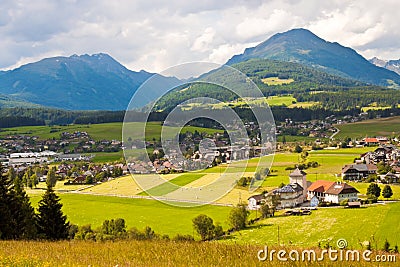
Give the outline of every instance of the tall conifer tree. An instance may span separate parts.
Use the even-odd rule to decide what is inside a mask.
[[[48,186],[46,191],[39,203],[37,218],[37,225],[39,237],[52,240],[66,239],[68,236],[69,228],[69,224],[67,221],[67,217],[63,214],[62,210],[62,204],[60,203],[60,199],[54,192],[51,186]]]

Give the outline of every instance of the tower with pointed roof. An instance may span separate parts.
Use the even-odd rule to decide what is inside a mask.
[[[300,185],[303,189],[303,201],[305,201],[307,197],[307,188],[306,173],[298,168],[296,168],[293,172],[289,174],[289,180],[291,184],[294,183],[296,183]]]

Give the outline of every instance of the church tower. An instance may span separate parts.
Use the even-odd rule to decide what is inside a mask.
[[[296,168],[290,175],[289,173],[290,183],[298,183],[303,189],[303,200],[304,202],[307,198],[307,188],[306,173],[298,168]]]

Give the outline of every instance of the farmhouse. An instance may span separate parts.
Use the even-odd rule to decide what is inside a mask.
[[[377,170],[377,169],[376,165],[370,164],[351,164],[349,165],[345,165],[342,169],[342,179],[345,180],[357,181],[367,177],[371,174],[376,174]]]
[[[388,172],[388,173],[384,175],[380,175],[380,177],[379,177],[381,182],[384,183],[398,183],[400,182],[400,178],[398,174],[395,174],[391,172]]]
[[[316,197],[321,202],[325,202],[338,203],[347,198],[349,202],[353,202],[358,200],[357,194],[359,191],[346,183],[319,180],[313,183],[312,183],[308,190],[307,198],[310,200]]]
[[[303,187],[301,186],[297,183],[291,183],[281,188],[273,190],[271,194],[279,195],[280,197],[280,201],[279,208],[292,208],[297,206],[303,203],[304,201],[303,191]]]
[[[263,194],[258,194],[260,195],[255,195],[248,198],[248,209],[251,210],[258,210],[260,207],[262,203],[265,199],[265,195]]]
[[[364,137],[363,141],[366,145],[370,146],[374,146],[379,144],[379,140],[376,138],[367,138],[369,137],[365,138]]]

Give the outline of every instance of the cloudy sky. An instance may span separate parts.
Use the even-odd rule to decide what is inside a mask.
[[[170,0],[166,1],[156,0],[135,1],[125,0],[120,1],[100,0],[0,0],[0,69],[9,69],[47,57],[61,55],[107,53],[132,70],[160,71],[176,64],[194,61],[207,61],[223,63],[234,54],[243,52],[244,48],[254,46],[276,33],[299,27],[307,28],[328,41],[335,41],[355,49],[366,58],[377,56],[384,59],[400,59],[400,33],[399,20],[400,0],[359,0],[355,1],[329,0],[325,1],[317,0],[273,0],[269,1],[249,0],[213,0],[192,1]]]

